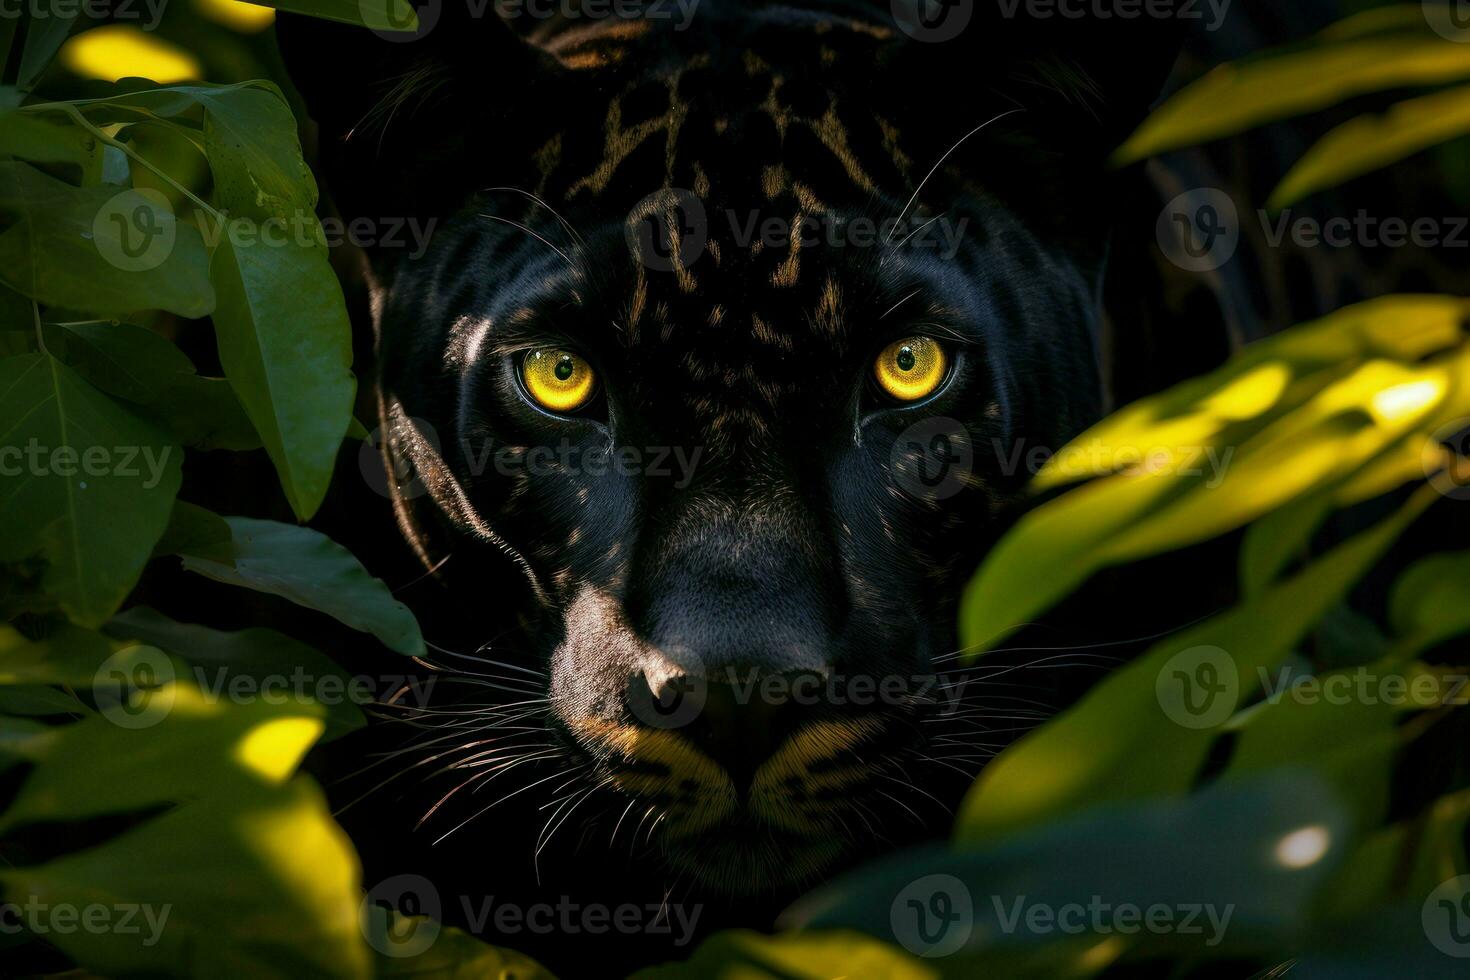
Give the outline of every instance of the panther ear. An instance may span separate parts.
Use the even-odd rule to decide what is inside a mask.
[[[497,168],[519,166],[551,134],[558,105],[576,104],[570,92],[571,74],[555,58],[521,38],[497,15],[495,5],[423,0],[410,0],[420,14],[417,33],[395,33],[290,14],[280,16],[277,28],[280,51],[292,81],[319,129],[318,166],[344,216],[415,217],[443,215],[461,202],[467,186],[517,182],[522,175]]]
[[[1027,126],[1041,126],[1073,148],[1106,152],[1127,136],[1142,119],[1165,84],[1182,46],[1185,24],[1181,18],[1140,16],[1136,18],[1104,17],[1092,13],[1063,16],[1059,4],[1038,5],[1019,0],[981,4],[936,0],[894,0],[891,10],[907,48],[903,58],[932,100],[936,91],[950,94],[937,100],[946,105],[984,85],[1016,107],[1028,110]]]

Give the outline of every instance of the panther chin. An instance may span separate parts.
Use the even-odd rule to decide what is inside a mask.
[[[878,743],[891,727],[880,715],[810,722],[786,737],[766,760],[746,771],[718,761],[700,747],[701,742],[679,731],[587,719],[572,725],[582,749],[597,758],[607,784],[632,798],[629,818],[649,822],[649,834],[660,846],[671,870],[715,891],[735,896],[775,892],[817,881],[873,831],[863,809],[863,798],[871,793],[874,775],[891,755]]]
[[[671,870],[714,892],[740,897],[787,891],[820,881],[851,849],[853,844],[835,827],[825,835],[795,833],[744,814],[712,827],[681,836],[675,829],[661,837],[662,852]]]

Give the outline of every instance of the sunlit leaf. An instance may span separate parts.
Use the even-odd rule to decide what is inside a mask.
[[[373,694],[383,694],[371,685],[357,682],[330,658],[314,648],[271,629],[253,628],[237,631],[221,631],[199,625],[177,622],[148,607],[136,606],[116,616],[103,627],[107,635],[155,646],[183,661],[185,673],[207,698],[236,699],[238,691],[251,698],[264,698],[291,703],[322,705],[328,737],[336,737],[363,726],[365,719],[356,703],[373,701]]]
[[[1157,643],[1136,660],[1107,677],[1072,708],[1001,753],[984,770],[967,797],[956,821],[957,839],[969,843],[991,840],[1101,802],[1181,792],[1193,782],[1218,732],[1218,724],[1197,724],[1195,719],[1167,709],[1162,694],[1180,657],[1211,650],[1213,682],[1226,686],[1183,693],[1209,696],[1201,702],[1221,714],[1220,723],[1261,685],[1260,671],[1272,671],[1292,650],[1296,643],[1379,557],[1411,521],[1438,497],[1430,487],[1424,487],[1391,518],[1337,546],[1292,578],[1237,607]],[[1193,683],[1199,665],[1191,660],[1176,669],[1185,675],[1179,683]]]
[[[1329,42],[1222,65],[1178,93],[1157,109],[1115,154],[1115,162],[1128,163],[1183,146],[1192,145],[1239,132],[1269,122],[1322,109],[1361,94],[1402,87],[1434,85],[1470,77],[1470,45],[1451,43],[1426,29],[1414,35],[1394,33]]]
[[[167,40],[133,25],[113,23],[94,28],[78,35],[67,42],[60,52],[60,62],[72,72],[84,78],[113,82],[126,77],[146,78],[162,85],[201,78],[202,70],[199,61],[186,50]]]
[[[688,961],[643,969],[633,975],[636,980],[676,980],[680,978],[705,978],[739,977],[754,980],[820,980],[836,977],[861,977],[876,980],[937,980],[943,975],[937,962],[920,960],[889,944],[858,933],[840,930],[812,930],[773,936],[746,931],[721,932],[699,946]]]
[[[45,588],[76,623],[97,626],[118,609],[164,530],[181,480],[182,450],[157,429],[96,389],[50,355],[37,354],[0,360],[0,416],[9,426],[0,433],[0,445],[28,460],[25,471],[0,483],[0,561],[17,561],[41,553],[46,559]]]
[[[194,802],[150,820],[107,843],[41,864],[0,870],[0,882],[8,894],[28,896],[46,905],[136,907],[138,930],[55,930],[45,937],[82,965],[108,975],[255,977],[288,978],[306,976],[365,980],[373,975],[356,917],[361,875],[349,841],[331,819],[319,790],[299,778],[283,787],[259,787]],[[178,743],[174,752],[188,751],[188,744]]]
[[[1036,477],[1041,490],[1101,475],[1024,516],[990,553],[961,599],[961,637],[968,649],[983,650],[1050,607],[1100,569],[1204,541],[1243,526],[1297,500],[1319,494],[1333,505],[1404,473],[1409,451],[1418,454],[1434,421],[1459,415],[1470,392],[1465,353],[1442,352],[1460,339],[1466,303],[1449,297],[1397,297],[1366,303],[1258,345],[1220,371],[1132,405],[1084,433],[1053,457]]]
[[[1435,145],[1470,132],[1470,87],[1460,87],[1400,103],[1381,115],[1363,116],[1338,126],[1319,140],[1293,167],[1271,194],[1267,207],[1274,209],[1285,207],[1316,192],[1389,165]]]
[[[371,576],[350,552],[315,530],[281,523],[240,517],[228,517],[233,536],[227,548],[213,548],[202,554],[183,554],[184,568],[216,580],[277,595],[303,606],[321,611],[352,628],[375,635],[389,648],[410,655],[422,655],[426,650],[418,623],[407,607],[395,599],[382,581]]]
[[[160,705],[138,728],[119,725],[107,711],[77,723],[46,730],[23,753],[42,762],[26,778],[14,803],[0,817],[0,834],[39,821],[77,820],[109,813],[136,811],[239,792],[244,785],[273,786],[285,782],[322,731],[324,709],[312,703],[271,704],[260,698],[244,705],[211,697],[189,683],[166,683],[151,692]],[[269,743],[270,754],[263,754],[259,746]],[[296,727],[282,727],[281,722],[296,723]]]

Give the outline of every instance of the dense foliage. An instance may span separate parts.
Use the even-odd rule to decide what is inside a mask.
[[[5,934],[0,949],[41,940],[96,974],[533,976],[535,964],[449,930],[417,957],[389,958],[390,913],[364,902],[357,856],[300,763],[308,749],[364,723],[355,704],[227,699],[197,683],[200,667],[249,681],[303,666],[317,676],[348,676],[323,653],[268,628],[231,632],[171,620],[128,599],[148,562],[172,562],[224,585],[266,592],[327,615],[407,656],[425,650],[418,622],[346,549],[306,526],[213,513],[188,501],[187,460],[200,453],[264,451],[296,518],[307,523],[321,506],[343,440],[358,439],[348,315],[315,214],[317,195],[287,99],[268,81],[224,86],[118,80],[105,97],[53,102],[33,93],[72,24],[25,18],[0,22],[0,321],[0,444],[7,452],[0,507],[0,772],[12,796],[0,816],[0,886],[7,902],[169,908],[160,929]],[[1470,300],[1407,294],[1356,305],[1248,347],[1220,370],[1123,409],[1052,458],[1035,481],[1044,500],[990,554],[965,595],[961,628],[976,658],[1102,570],[1242,531],[1237,605],[1158,642],[987,767],[957,815],[951,845],[883,860],[823,888],[789,911],[782,935],[722,934],[667,971],[790,976],[1088,976],[1136,959],[1294,964],[1292,977],[1448,975],[1470,950],[1465,834],[1470,786],[1460,765],[1409,815],[1388,809],[1395,771],[1465,703],[1463,637],[1470,632],[1470,552],[1431,553],[1396,576],[1381,625],[1351,610],[1344,599],[1411,525],[1441,521],[1470,494],[1470,462],[1454,451],[1470,421]],[[1329,105],[1359,92],[1470,80],[1470,48],[1428,30],[1418,4],[1374,10],[1294,49],[1216,70],[1166,104],[1120,151],[1120,163]],[[1470,90],[1442,87],[1328,133],[1283,179],[1270,204],[1281,206],[1470,131]],[[1226,918],[1200,930],[1131,928],[1105,913],[1102,928],[1071,932],[1021,914],[1024,906],[1200,907]],[[178,322],[209,320],[224,377],[204,376],[171,338]],[[1335,514],[1356,507],[1372,519],[1321,550],[1317,531]],[[915,937],[899,923],[911,903],[961,927]],[[358,21],[358,3],[292,0],[278,7]],[[1209,452],[1229,462],[1219,473],[1192,464]]]

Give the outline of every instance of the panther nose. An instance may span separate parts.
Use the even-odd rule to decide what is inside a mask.
[[[659,713],[651,724],[675,731],[723,768],[739,792],[745,793],[757,772],[812,716],[816,698],[806,696],[820,690],[821,675],[810,672],[760,675],[752,672],[744,676],[731,670],[728,680],[708,680],[683,674],[666,678],[656,694],[645,679],[638,680],[642,690],[630,698],[635,715],[649,725],[650,719],[637,702],[639,693]]]

